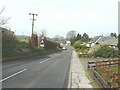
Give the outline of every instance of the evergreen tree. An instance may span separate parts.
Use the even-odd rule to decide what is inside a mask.
[[[76,40],[76,37],[74,35],[74,37],[70,39],[71,45],[75,45],[74,44]]]
[[[76,41],[80,40],[81,38],[81,36],[78,32],[76,39]]]
[[[114,33],[111,33],[110,36],[113,37],[114,37]]]
[[[116,32],[115,34],[114,32],[114,37],[117,38]]]
[[[84,33],[81,39],[82,42],[86,42],[89,41],[89,35],[85,33]]]
[[[113,37],[117,38],[117,37],[116,33],[111,33],[110,36]]]

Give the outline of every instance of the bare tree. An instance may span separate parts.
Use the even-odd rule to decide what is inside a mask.
[[[5,10],[5,8],[4,6],[0,12],[0,27],[6,26],[5,25],[9,22],[7,21],[11,18],[6,18],[3,14]]]
[[[43,36],[46,36],[47,32],[44,28],[43,30],[42,28],[41,33]]]
[[[62,36],[56,35],[53,37],[53,41],[60,43],[62,42],[63,44],[65,42],[65,38]]]
[[[59,43],[60,39],[60,36],[59,35],[55,35],[54,37],[54,41],[58,41]]]
[[[76,31],[72,30],[68,32],[66,36],[66,37],[70,39],[70,38],[74,38],[72,37],[76,36]]]

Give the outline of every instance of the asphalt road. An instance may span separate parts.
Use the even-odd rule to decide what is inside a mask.
[[[2,80],[0,80],[0,83],[2,83],[2,88],[66,88],[67,86],[67,82],[69,67],[71,59],[72,49],[66,49],[68,50],[63,50],[62,52],[45,56],[41,58],[34,58],[18,60],[10,62],[4,63],[2,66]]]

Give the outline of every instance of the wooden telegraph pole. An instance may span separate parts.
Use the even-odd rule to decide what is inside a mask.
[[[30,13],[28,14],[33,16],[32,19],[29,20],[32,20],[32,36],[34,32],[34,21],[37,20],[33,17],[38,16],[38,14]]]
[[[32,20],[32,32],[31,41],[32,47],[35,47],[35,44],[36,40],[35,42],[36,38],[34,34],[34,21],[36,20],[35,17],[35,16],[39,16],[38,15],[33,13],[29,13],[29,15],[32,15],[32,19],[29,20]]]

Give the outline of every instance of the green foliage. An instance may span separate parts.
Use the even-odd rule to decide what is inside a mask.
[[[81,49],[78,51],[82,53],[83,54],[79,56],[86,56],[84,57],[88,56],[88,52],[90,48],[89,48],[84,45],[82,45]]]
[[[25,50],[24,49],[20,49],[8,50],[9,51],[4,50],[2,51],[2,55],[3,61],[4,63],[4,61],[7,57],[9,61],[10,59],[8,58],[12,58],[25,57],[38,55],[42,55],[48,53],[56,52],[61,51],[56,48],[52,49],[54,48],[50,49],[40,48],[30,48],[32,49],[29,48]]]
[[[80,40],[81,38],[81,36],[78,32],[76,39],[76,41]]]
[[[88,42],[89,40],[89,35],[85,33],[84,33],[81,39],[82,42]]]
[[[76,41],[74,44],[75,49],[80,48],[81,47],[80,42],[81,41]]]
[[[25,41],[22,41],[16,40],[16,44],[14,48],[28,48],[29,47],[29,43]]]
[[[81,41],[79,40],[80,41],[76,41],[74,44],[74,46],[76,50],[78,53],[82,53],[83,55],[81,56],[87,55],[87,54],[89,50],[89,48],[84,45],[81,45]]]
[[[76,37],[74,37],[70,39],[71,45],[75,45],[74,44],[76,40]]]
[[[6,51],[15,49],[16,48],[27,48],[29,46],[28,42],[24,41],[21,41],[17,39],[14,33],[14,32],[6,30],[2,31],[2,50],[6,50]]]
[[[75,49],[83,50],[87,48],[85,45],[82,45],[80,39],[78,42],[77,40],[74,44]]]
[[[119,76],[119,70],[118,72],[119,65],[114,65],[112,66],[108,66],[110,67],[104,66],[100,66],[102,67],[97,66],[96,69],[96,70],[101,77],[107,82],[108,82],[112,89],[113,88],[118,88],[119,86],[120,81]]]
[[[96,57],[94,58],[99,57],[108,58],[112,58],[116,56],[115,50],[112,48],[106,45],[97,45],[93,47],[92,47],[89,52],[90,57]]]
[[[2,35],[2,49],[10,48],[14,48],[16,41],[15,35],[8,32],[4,32],[3,30]]]
[[[78,33],[77,36],[73,36],[73,34],[71,38],[69,38],[70,41],[72,46],[74,46],[74,44],[75,42],[80,40],[82,42],[88,42],[90,39],[88,34],[86,33],[85,33],[82,35]]]
[[[116,33],[110,33],[110,36],[113,37],[117,38],[117,37]]]
[[[118,48],[120,51],[120,35],[119,33],[118,40]]]
[[[16,35],[17,40],[22,41],[28,42],[29,41],[29,37],[24,35]]]
[[[102,45],[95,45],[91,47],[88,53],[88,54],[93,55],[94,53],[95,52],[99,50],[101,46]]]

